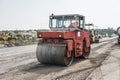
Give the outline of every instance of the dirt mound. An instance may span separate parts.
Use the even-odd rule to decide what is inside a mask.
[[[32,44],[34,44],[39,43],[37,41],[25,40],[12,40],[10,41],[5,41],[1,43],[0,44],[0,48],[4,47],[8,47],[21,46]]]

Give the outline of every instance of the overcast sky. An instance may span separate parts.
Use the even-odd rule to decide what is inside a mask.
[[[49,16],[51,13],[58,14],[80,14],[85,16],[86,18],[86,23],[93,23],[100,27],[101,28],[113,27],[115,30],[119,25],[120,27],[120,0],[0,0],[0,30],[21,29],[45,29],[49,27],[48,23],[49,17]]]

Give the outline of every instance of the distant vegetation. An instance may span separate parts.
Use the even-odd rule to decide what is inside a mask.
[[[104,35],[108,34],[108,36],[113,35],[111,34],[116,34],[116,30],[114,30],[114,29],[109,27],[108,29],[97,29],[97,31],[98,31],[100,35]],[[20,32],[24,32],[37,31],[35,32],[43,31],[47,31],[49,29],[35,29],[33,30],[8,30],[0,31],[1,32],[13,32],[17,34]]]
[[[38,42],[37,36],[37,32],[44,31],[48,31],[48,29],[40,29],[38,30],[8,30],[0,31],[0,45],[4,44],[2,45],[5,46],[7,45],[8,46],[18,46],[22,45],[33,44]],[[113,28],[110,28],[106,29],[97,29],[99,35],[104,36],[104,37],[109,36],[109,37],[114,34],[116,33],[116,29],[115,31]]]
[[[97,29],[97,31],[98,31],[100,35],[106,35],[107,33],[108,36],[112,36],[111,35],[116,33],[116,29],[115,31],[113,28],[110,28],[106,29]]]

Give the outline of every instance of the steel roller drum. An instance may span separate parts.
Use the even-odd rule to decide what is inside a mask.
[[[57,44],[38,44],[36,52],[36,56],[39,62],[43,64],[53,64],[66,65],[70,64],[71,58],[70,60],[65,58],[65,55],[64,57],[66,50],[66,45],[64,44],[61,45]]]

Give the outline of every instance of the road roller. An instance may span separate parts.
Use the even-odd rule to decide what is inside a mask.
[[[90,40],[89,35],[90,35],[88,31],[84,29],[85,23],[85,16],[77,14],[63,15],[55,15],[53,14],[49,16],[49,28],[51,28],[47,31],[36,32],[39,39],[40,37],[40,40],[37,47],[36,52],[36,56],[38,61],[42,64],[54,64],[59,65],[68,66],[72,63],[74,58],[84,58],[84,59],[89,57],[91,47],[90,46]]]
[[[118,44],[120,44],[120,27],[117,28],[118,40]]]
[[[87,26],[90,33],[90,42],[93,43],[99,43],[99,35],[98,37],[99,34],[96,28],[95,30],[95,27],[98,27],[96,26],[92,23],[89,23],[85,24],[85,26],[86,28]]]

